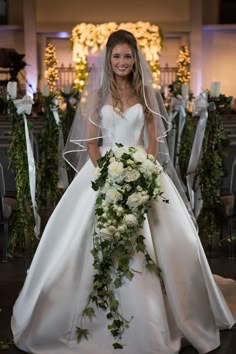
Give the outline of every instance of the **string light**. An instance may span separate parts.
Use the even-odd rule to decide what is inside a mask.
[[[76,73],[76,78],[74,84],[79,91],[82,91],[88,74],[87,58],[89,54],[94,54],[104,47],[111,32],[121,29],[128,30],[134,34],[140,48],[150,65],[151,70],[153,74],[153,88],[160,88],[160,71],[159,60],[162,44],[162,36],[159,27],[148,22],[139,21],[135,23],[128,22],[119,24],[112,22],[97,25],[82,23],[74,27],[72,31],[71,40],[73,51],[73,59],[75,63]]]

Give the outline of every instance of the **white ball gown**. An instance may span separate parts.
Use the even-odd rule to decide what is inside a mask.
[[[157,259],[162,269],[166,290],[164,294],[158,277],[145,270],[143,255],[139,253],[135,255],[132,261],[132,268],[140,270],[142,274],[136,274],[131,281],[127,280],[117,291],[121,311],[125,318],[134,317],[124,334],[122,342],[125,347],[121,350],[114,350],[112,346],[114,340],[107,328],[108,321],[105,312],[97,309],[97,317],[87,324],[90,334],[89,338],[77,343],[76,328],[80,324],[81,314],[86,305],[92,286],[94,270],[91,251],[96,192],[90,187],[94,174],[94,167],[90,159],[73,181],[57,206],[47,225],[27,275],[24,285],[14,306],[12,320],[12,329],[16,346],[27,352],[37,354],[111,354],[115,353],[130,354],[174,354],[179,352],[183,337],[201,353],[207,353],[220,345],[219,330],[233,327],[235,316],[224,298],[213,277],[194,226],[184,204],[170,178],[163,172],[161,176],[161,185],[169,204],[159,201],[155,203],[149,213],[144,225],[147,249],[152,258]],[[101,114],[106,126],[112,125],[114,140],[126,146],[134,146],[141,145],[144,125],[144,114],[141,104],[136,104],[127,110],[122,118],[107,104],[102,109]],[[236,289],[233,281],[231,299],[235,302]],[[103,151],[109,148],[112,142],[105,139]]]

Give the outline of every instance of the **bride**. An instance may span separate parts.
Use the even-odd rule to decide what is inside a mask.
[[[65,158],[78,173],[57,206],[47,225],[27,275],[24,285],[14,306],[12,320],[12,329],[16,346],[29,353],[40,354],[111,354],[117,352],[112,346],[114,339],[107,328],[110,322],[104,309],[96,308],[96,317],[86,323],[89,333],[88,337],[77,341],[77,329],[81,322],[81,315],[88,302],[96,272],[93,266],[93,231],[97,193],[91,187],[98,159],[107,151],[118,143],[128,146],[140,147],[156,158],[158,167],[165,166],[160,175],[161,188],[168,203],[160,201],[154,202],[145,219],[142,232],[145,237],[145,242],[149,255],[160,265],[165,288],[164,292],[159,278],[144,268],[144,258],[142,253],[135,251],[130,263],[133,269],[137,270],[132,280],[124,279],[122,285],[116,289],[116,296],[119,301],[119,310],[125,318],[133,318],[122,337],[122,354],[175,354],[179,352],[183,341],[191,344],[200,353],[207,353],[220,345],[219,329],[231,328],[235,322],[235,314],[221,292],[212,275],[199,239],[186,198],[169,159],[165,139],[168,129],[168,123],[160,94],[153,91],[148,65],[137,48],[136,38],[129,32],[120,29],[110,35],[105,49],[91,71],[90,76],[65,149]],[[231,298],[235,302],[236,290]]]

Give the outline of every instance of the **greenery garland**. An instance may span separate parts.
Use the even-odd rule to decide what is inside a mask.
[[[87,305],[82,314],[81,323],[77,330],[78,342],[84,337],[88,340],[89,330],[83,327],[82,321],[84,317],[91,319],[96,316],[92,303],[105,311],[107,319],[112,322],[108,324],[107,328],[115,339],[121,340],[125,329],[129,327],[130,320],[124,318],[119,309],[119,302],[115,294],[116,290],[121,287],[125,279],[132,280],[136,271],[130,267],[130,261],[135,253],[143,252],[147,270],[158,276],[165,293],[165,288],[158,262],[152,260],[146,248],[144,236],[137,233],[142,228],[151,201],[162,197],[164,202],[169,202],[161,195],[159,177],[161,172],[157,167],[152,156],[139,149],[133,147],[125,148],[120,144],[116,144],[118,148],[115,152],[110,149],[98,162],[97,177],[92,184],[93,189],[98,192],[95,212],[96,218],[92,254],[94,258],[93,264],[95,271],[93,286]],[[114,349],[122,349],[123,345],[116,341],[113,345]]]
[[[66,105],[66,109],[62,111],[63,110],[60,111],[61,119],[61,124],[63,132],[64,144],[67,141],[72,124],[76,113],[76,109],[80,98],[80,95],[78,90],[74,89],[71,93],[66,93],[62,91],[60,93]],[[75,173],[74,169],[68,164],[66,164],[67,173],[69,181],[69,183],[74,179]]]
[[[24,123],[24,119],[22,114],[18,114],[13,101],[10,98],[8,102],[8,107],[12,121],[12,125],[9,150],[9,161],[10,167],[15,175],[16,189],[17,209],[16,209],[14,222],[10,234],[9,249],[10,253],[14,254],[16,248],[26,249],[29,251],[34,251],[37,241],[34,232],[34,223],[35,223],[33,214],[32,203],[30,193],[29,180],[28,167],[26,143]]]
[[[217,216],[220,203],[220,197],[223,174],[224,153],[225,147],[227,144],[227,140],[222,123],[222,115],[215,109],[208,111],[208,119],[203,144],[201,161],[199,166],[196,171],[195,178],[195,185],[199,184],[202,196],[203,206],[198,219],[199,232],[204,248],[208,250],[212,249],[214,239],[220,227]]]
[[[180,174],[181,178],[185,185],[187,185],[186,181],[187,171],[188,166],[192,148],[196,127],[196,120],[193,119],[192,114],[193,113],[187,112],[186,113],[186,119],[184,127],[181,138],[180,146],[179,151],[179,166]]]
[[[39,207],[55,206],[59,200],[61,195],[60,191],[58,187],[58,168],[57,168],[59,161],[58,147],[59,135],[59,126],[56,122],[51,108],[55,105],[53,101],[55,98],[55,94],[51,94],[47,97],[40,97],[44,113],[43,120],[44,118],[44,125],[40,136],[39,147],[39,162],[38,181],[37,185],[38,195],[38,201]]]

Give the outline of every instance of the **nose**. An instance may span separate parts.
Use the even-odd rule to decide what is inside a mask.
[[[127,60],[126,59],[125,57],[120,57],[120,63],[121,65],[125,65]]]

